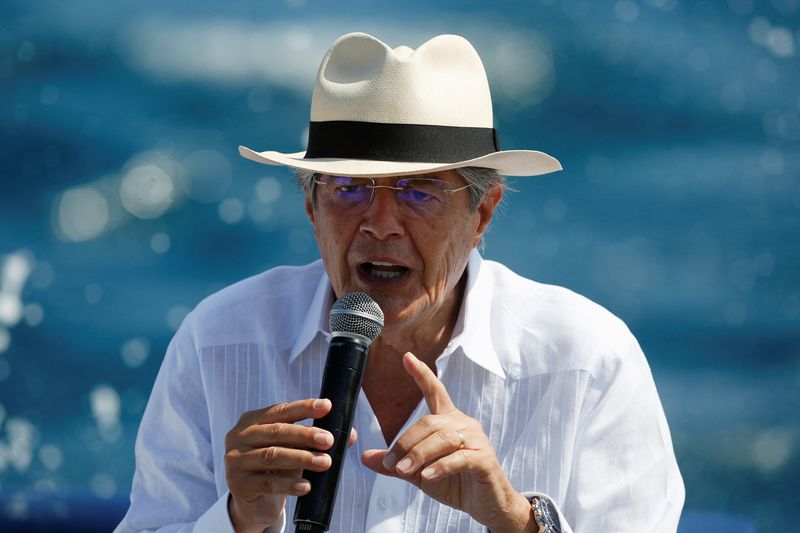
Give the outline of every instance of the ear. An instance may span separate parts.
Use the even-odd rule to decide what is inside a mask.
[[[473,243],[473,248],[479,245],[492,219],[493,215],[503,196],[503,188],[499,186],[494,186],[485,194],[481,203],[478,207],[476,211],[479,217],[478,225]]]
[[[307,191],[305,194],[305,209],[308,217],[312,225],[316,230],[314,208],[311,200],[310,193]]]

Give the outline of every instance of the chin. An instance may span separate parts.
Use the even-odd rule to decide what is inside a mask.
[[[401,331],[418,323],[422,317],[422,306],[407,302],[399,302],[391,298],[387,298],[388,301],[383,302],[379,299],[375,300],[383,311],[384,317],[384,330],[393,331]]]
[[[412,302],[407,301],[405,298],[400,298],[396,295],[376,293],[369,291],[370,296],[377,302],[384,314],[385,320],[385,328],[392,329],[401,328],[411,322],[418,313],[420,307]]]

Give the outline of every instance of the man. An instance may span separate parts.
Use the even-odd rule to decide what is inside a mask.
[[[675,532],[684,496],[666,422],[645,357],[625,325],[602,308],[569,291],[523,279],[497,263],[483,260],[476,250],[503,195],[503,175],[537,175],[561,169],[554,157],[535,151],[501,151],[497,145],[487,80],[478,55],[467,41],[457,36],[438,36],[416,49],[391,48],[370,35],[355,33],[338,38],[322,61],[312,101],[308,150],[293,154],[239,150],[246,158],[296,168],[322,260],[301,268],[277,268],[235,284],[205,300],[187,317],[169,347],[141,425],[130,509],[117,531],[282,531],[293,514],[296,497],[310,491],[302,470],[322,471],[330,467],[331,434],[308,424],[331,410],[330,400],[317,399],[328,344],[327,315],[335,299],[351,291],[365,291],[382,307],[386,326],[372,345],[355,423],[331,525],[331,531],[484,531]]]

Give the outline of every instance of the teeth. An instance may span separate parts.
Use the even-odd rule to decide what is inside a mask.
[[[379,261],[374,261],[372,262],[368,262],[364,264],[364,269],[368,272],[370,276],[383,279],[395,279],[404,275],[409,269],[406,267],[387,262]]]
[[[370,273],[373,277],[385,278],[387,279],[396,278],[402,275],[402,271],[386,271],[374,269]]]

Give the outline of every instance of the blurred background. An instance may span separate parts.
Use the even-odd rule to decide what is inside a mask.
[[[800,139],[800,9],[797,0],[439,1],[407,0],[401,4],[299,0],[266,2],[152,1],[130,3],[3,0],[0,9],[0,531],[109,531],[124,514],[134,467],[133,447],[139,421],[168,341],[187,312],[209,293],[273,266],[311,262],[318,256],[299,193],[286,169],[255,164],[237,156],[237,145],[294,152],[305,147],[310,96],[318,61],[338,34],[367,30],[392,45],[417,46],[438,33],[460,33],[472,41],[488,68],[502,148],[537,148],[560,158],[564,172],[537,178],[518,178],[488,236],[485,254],[536,280],[567,286],[604,305],[628,323],[647,353],[666,411],[688,494],[680,531],[796,531],[800,510]]]

